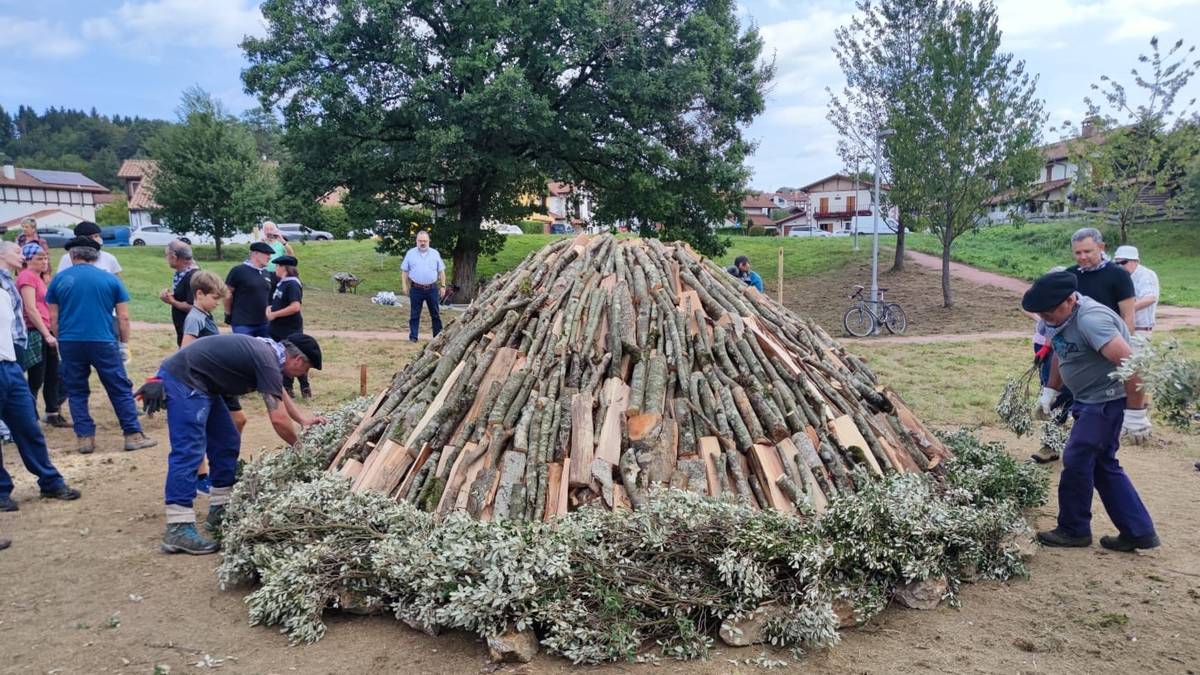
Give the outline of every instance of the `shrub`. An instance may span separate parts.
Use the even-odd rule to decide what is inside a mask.
[[[545,234],[545,229],[544,224],[535,220],[521,220],[517,224],[524,234]]]
[[[749,236],[766,236],[766,231],[765,227],[758,225],[753,225],[748,228],[746,234]]]

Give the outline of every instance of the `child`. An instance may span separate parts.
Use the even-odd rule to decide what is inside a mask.
[[[219,330],[211,313],[221,303],[228,290],[220,278],[212,272],[200,270],[192,274],[190,283],[194,296],[192,307],[184,322],[181,350],[198,339],[219,334]],[[236,396],[231,396],[224,399],[239,435],[247,422],[245,415]],[[198,470],[198,491],[208,495],[209,481],[207,471],[207,461],[205,458]]]
[[[277,342],[285,340],[294,333],[303,332],[303,319],[301,313],[303,292],[297,270],[298,260],[290,255],[276,258],[275,263],[276,284],[266,316],[269,322],[270,337]],[[312,394],[307,375],[300,377],[301,396],[306,399],[311,398]],[[283,382],[288,394],[294,398],[294,379],[284,375]]]

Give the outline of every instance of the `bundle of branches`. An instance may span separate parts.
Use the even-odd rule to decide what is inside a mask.
[[[944,574],[952,585],[975,578],[1003,579],[1026,573],[1011,538],[1026,529],[1018,509],[1041,502],[1047,493],[1044,472],[1011,461],[998,445],[984,445],[965,433],[946,439],[958,455],[944,465],[944,479],[930,474],[901,474],[874,481],[861,469],[856,470],[857,491],[839,493],[820,520],[667,488],[648,490],[641,508],[610,511],[595,503],[549,522],[511,520],[487,523],[457,512],[442,519],[376,491],[354,492],[346,478],[318,470],[326,443],[306,441],[297,449],[260,456],[246,466],[224,523],[224,560],[218,572],[223,585],[256,580],[261,586],[246,598],[253,623],[280,625],[295,641],[313,641],[323,634],[322,612],[328,607],[394,612],[401,620],[425,630],[465,629],[489,638],[511,627],[535,631],[545,649],[581,663],[634,658],[651,646],[674,658],[698,658],[708,653],[716,625],[768,603],[776,609],[767,628],[773,643],[797,648],[827,645],[838,640],[836,606],[848,604],[859,622],[879,612],[898,585]]]
[[[1031,431],[1033,424],[1033,413],[1037,399],[1033,384],[1040,370],[1040,365],[1036,363],[1017,378],[1008,378],[995,409],[1002,423],[1019,437]]]
[[[1200,361],[1185,359],[1181,353],[1178,341],[1173,339],[1167,340],[1160,345],[1152,344],[1145,336],[1138,335],[1133,338],[1134,354],[1124,361],[1115,376],[1125,382],[1135,375],[1141,377],[1141,388],[1149,394],[1155,410],[1170,424],[1179,428],[1187,429],[1200,418]]]
[[[329,458],[329,470],[352,479],[354,491],[379,491],[440,515],[461,509],[482,520],[546,520],[592,502],[611,508],[641,506],[651,485],[667,485],[711,496],[731,495],[754,508],[824,510],[833,497],[859,489],[851,477],[859,469],[871,477],[928,471],[951,456],[946,447],[921,424],[895,392],[879,386],[873,373],[814,323],[802,319],[680,243],[582,236],[550,244],[492,283],[453,326],[431,341],[379,396],[361,424]]]

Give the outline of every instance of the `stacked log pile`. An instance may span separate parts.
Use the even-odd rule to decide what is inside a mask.
[[[855,490],[855,471],[871,476],[933,470],[951,453],[913,414],[894,391],[879,385],[874,374],[812,321],[803,319],[680,243],[583,235],[547,246],[492,283],[453,325],[433,340],[370,406],[356,429],[330,456],[330,470],[349,477],[355,490],[378,490],[441,515],[462,509],[483,520],[550,518],[587,504],[636,509],[651,485],[661,484],[793,513],[804,503],[821,513],[834,496]]]

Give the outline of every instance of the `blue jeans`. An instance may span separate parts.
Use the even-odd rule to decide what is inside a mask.
[[[95,426],[88,409],[90,391],[89,380],[91,369],[95,369],[102,385],[105,389],[124,434],[128,435],[142,432],[133,395],[133,385],[126,373],[118,342],[84,342],[66,341],[58,343],[62,361],[61,366],[64,382],[67,388],[74,431],[77,437],[90,437],[95,435]]]
[[[436,286],[424,289],[410,287],[409,293],[410,307],[410,316],[409,325],[410,331],[409,338],[414,341],[417,339],[420,319],[421,308],[422,304],[427,304],[432,324],[432,333],[435,337],[440,333],[442,326],[440,318],[438,290]]]
[[[263,323],[256,325],[246,325],[242,324],[232,325],[232,332],[236,334],[242,334],[257,337],[270,338],[269,323]]]
[[[240,447],[240,438],[223,398],[196,390],[160,371],[166,398],[167,421],[170,445],[165,491],[165,504],[191,508],[196,494],[197,470],[206,455],[209,463],[209,474],[213,488],[231,487],[235,482],[235,473]]]
[[[0,365],[0,419],[7,424],[23,463],[28,471],[38,477],[38,485],[43,492],[55,491],[64,486],[66,482],[51,462],[43,433],[39,425],[32,395],[26,382],[24,373],[19,365],[12,361],[2,361]],[[0,457],[0,498],[8,498],[14,489],[10,474],[6,471]]]
[[[1059,499],[1058,528],[1071,536],[1087,536],[1091,534],[1090,524],[1093,489],[1099,493],[1106,512],[1121,534],[1136,538],[1155,534],[1154,525],[1136,490],[1116,458],[1126,402],[1122,398],[1099,404],[1073,403],[1072,412],[1075,421],[1062,455],[1063,466],[1058,493]]]

